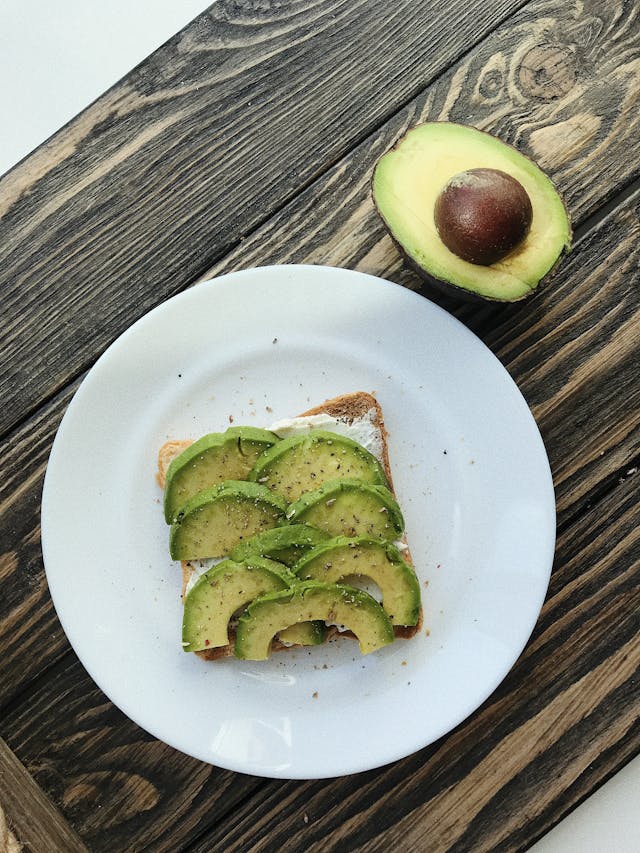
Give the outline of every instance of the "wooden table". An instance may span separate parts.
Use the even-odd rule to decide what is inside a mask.
[[[640,137],[640,27],[633,1],[586,2],[385,0],[221,0],[0,180],[0,272],[2,283],[1,531],[0,800],[21,839],[37,851],[222,850],[523,850],[639,751],[638,540],[638,278]],[[200,763],[151,738],[115,708],[90,679],[64,637],[47,592],[39,539],[40,498],[46,462],[59,421],[83,376],[111,341],[149,309],[199,280],[227,271],[271,263],[318,263],[364,270],[420,290],[420,282],[401,262],[372,208],[369,186],[373,162],[404,130],[423,120],[462,121],[493,132],[535,158],[564,193],[575,227],[575,248],[550,285],[524,304],[500,307],[440,302],[485,341],[519,384],[541,429],[554,471],[558,517],[557,552],[548,597],[531,641],[506,680],[475,714],[439,742],[393,765],[351,777],[311,782],[276,781],[239,775]]]

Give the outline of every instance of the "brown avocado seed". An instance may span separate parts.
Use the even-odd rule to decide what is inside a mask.
[[[471,263],[486,266],[498,262],[521,243],[529,232],[533,214],[531,202],[525,189],[518,181],[503,171],[487,168],[476,168],[454,175],[441,192],[436,201],[434,215],[439,236],[448,249],[462,259]]]

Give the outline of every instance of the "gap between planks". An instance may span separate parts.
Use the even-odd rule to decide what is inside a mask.
[[[60,850],[66,853],[88,853],[88,849],[66,820],[37,784],[31,775],[11,750],[4,740],[0,738],[0,805],[4,810],[9,826],[20,843],[36,853],[55,853]]]

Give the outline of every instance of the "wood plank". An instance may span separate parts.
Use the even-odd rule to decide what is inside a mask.
[[[559,273],[554,287],[534,298],[533,303],[483,314],[477,327],[521,387],[538,420],[552,464],[561,526],[589,505],[600,487],[633,467],[640,448],[640,403],[637,379],[638,347],[638,235],[637,200],[630,199],[585,238]],[[7,549],[0,558],[0,641],[5,652],[0,659],[0,705],[9,701],[33,678],[70,649],[56,619],[46,587],[39,542],[39,516],[42,479],[52,439],[71,389],[0,446],[4,474],[0,479],[0,536]],[[592,370],[580,369],[587,347]],[[607,418],[591,416],[597,411],[607,412]]]
[[[255,778],[220,770],[176,751],[151,737],[115,708],[95,685],[74,655],[70,653],[54,670],[46,683],[41,682],[18,704],[3,713],[3,730],[8,743],[26,762],[37,783],[57,805],[74,829],[93,851],[136,850],[162,850],[172,853],[210,826],[212,819],[220,819],[263,782]],[[37,847],[42,851],[67,849],[63,846],[58,848]],[[188,725],[188,712],[185,708],[185,724]]]
[[[23,688],[33,677],[69,651],[70,647],[53,608],[43,567],[40,539],[40,506],[45,469],[56,430],[78,384],[68,388],[0,445],[0,539],[2,546],[0,557],[0,644],[4,652],[0,658],[0,708]]]
[[[640,344],[637,333],[640,304],[640,192],[627,202],[623,210],[591,232],[571,257],[556,285],[526,312],[507,312],[504,320],[485,335],[485,340],[498,354],[516,379],[539,425],[553,470],[559,525],[565,525],[570,517],[579,515],[597,496],[596,492],[613,477],[623,476],[637,465],[640,452],[640,387],[637,380],[640,361]],[[616,236],[619,228],[627,237],[618,242]]]
[[[595,234],[588,249],[576,249],[555,284],[526,305],[507,308],[460,306],[440,300],[486,340],[519,381],[538,418],[550,452],[556,476],[561,521],[589,501],[600,483],[623,472],[638,451],[637,407],[624,386],[633,387],[633,351],[620,351],[621,341],[633,342],[633,337],[618,335],[618,322],[628,330],[634,321],[633,290],[636,274],[632,254],[637,251],[634,222],[638,210],[630,202],[618,247],[617,220]],[[518,38],[510,40],[508,26],[501,29],[385,127],[374,139],[366,141],[213,269],[214,273],[255,264],[277,262],[332,263],[386,275],[414,289],[421,287],[413,273],[404,268],[373,211],[369,191],[370,171],[377,156],[412,122],[429,118],[463,119],[474,107],[464,93],[484,90],[496,64],[504,63],[507,82],[500,91],[513,94],[510,116],[516,114],[518,57],[540,34],[540,20],[555,37],[565,31],[568,44],[590,28],[591,12],[572,9],[552,13],[547,2],[534,2],[514,20]],[[0,518],[5,550],[0,560],[4,597],[0,598],[0,634],[8,652],[0,664],[0,702],[9,700],[32,677],[69,649],[46,594],[41,563],[37,517],[44,465],[63,404],[56,401],[0,446],[3,471],[0,495],[10,495]],[[582,376],[572,403],[555,410],[545,402],[546,383],[553,380],[552,370],[538,376],[535,362],[527,352],[535,352],[546,335],[554,336],[554,359],[566,359],[569,372],[578,353],[570,354],[574,292],[575,288],[586,323],[600,315],[581,336],[583,349],[599,331],[612,337],[606,352],[614,354],[610,372],[596,371],[598,393],[593,397],[587,376]],[[612,87],[619,76],[607,57],[625,58],[636,34],[623,13],[595,32],[598,49],[590,48],[599,59],[592,70]],[[486,112],[486,124],[526,146],[526,128],[550,126],[573,108],[573,92],[561,99],[539,100],[534,108],[527,104],[531,118],[522,133],[504,124],[502,100]],[[587,143],[578,157],[584,175],[593,183],[593,169],[606,174],[608,160],[637,166],[638,158],[620,157],[619,146],[629,142],[622,129],[595,147]],[[583,217],[592,212],[590,205],[581,206],[580,187],[574,186],[569,200],[575,216]],[[613,246],[621,265],[603,263],[597,251],[598,242]],[[609,412],[614,431],[602,419],[590,424],[590,407],[598,405]],[[551,161],[561,156],[557,134],[551,134],[546,158]],[[564,441],[563,424],[570,421],[575,442]],[[588,290],[580,281],[584,270],[590,270]],[[552,174],[560,184],[565,180],[563,169]],[[562,329],[554,334],[553,325],[562,319]],[[594,358],[602,355],[602,347],[595,347]],[[589,454],[583,452],[584,443],[592,445]],[[584,93],[581,107],[590,103]],[[588,476],[577,478],[588,467]],[[574,456],[564,458],[570,447]]]
[[[581,240],[549,285],[525,303],[501,307],[454,303],[449,298],[427,295],[447,308],[485,341],[511,373],[531,407],[547,446],[553,471],[560,524],[587,504],[600,483],[633,465],[640,450],[640,411],[637,379],[638,338],[640,227],[640,194],[636,193],[613,215],[604,220]],[[270,262],[319,263],[322,249],[338,253],[329,262],[375,273],[378,263],[387,277],[421,293],[425,289],[415,274],[403,266],[398,254],[380,228],[361,217],[364,208],[369,208],[368,189],[364,175],[360,175],[349,205],[341,210],[343,221],[336,223],[337,237],[331,242],[321,242],[330,218],[329,206],[301,196],[288,210],[242,245],[242,258],[236,253],[209,272],[217,275],[240,264],[252,265],[252,252],[260,245],[270,246]],[[330,196],[341,181],[336,171],[323,189]],[[594,412],[607,412],[606,418],[594,418]]]
[[[236,242],[332,164],[520,5],[523,0],[488,0],[474,10],[463,0],[450,0],[445,15],[437,0],[399,0],[391,6],[384,0],[295,0],[289,3],[242,3],[220,0],[0,181],[0,272],[3,324],[0,436],[86,368],[105,347],[137,317],[190,283]],[[354,40],[367,44],[367,50],[352,50]]]
[[[11,751],[5,742],[0,737],[0,804],[4,810],[8,822],[19,843],[26,846],[28,850],[72,853],[86,853],[87,848],[60,813],[42,791],[25,768]]]
[[[395,115],[241,244],[202,274],[203,279],[231,270],[276,263],[309,263],[352,268],[393,279],[415,291],[423,288],[414,273],[404,266],[376,214],[370,196],[370,179],[376,160],[410,128],[424,121],[451,121],[472,124],[511,143],[540,163],[563,194],[575,226],[583,221],[640,175],[639,159],[628,154],[637,149],[640,124],[640,36],[632,9],[617,1],[595,11],[589,4],[558,4],[552,0],[533,0]],[[457,312],[473,328],[504,310],[498,307],[460,307],[456,302],[435,296],[436,301]],[[539,51],[539,44],[554,45],[556,65],[549,66],[547,53]],[[539,85],[527,84],[536,63]]]
[[[637,615],[640,604],[640,559],[636,477],[613,491],[599,506],[569,528],[559,541],[553,587],[531,642],[508,677],[483,707],[452,733],[416,755],[383,769],[342,779],[307,783],[269,782],[228,821],[216,826],[191,849],[195,853],[212,849],[266,851],[275,849],[321,851],[380,851],[393,849],[443,851],[523,850],[640,749],[638,668],[640,664],[640,639],[637,633]]]
[[[481,708],[451,734],[417,754],[381,770],[359,774],[357,786],[351,777],[310,783],[265,781],[213,769],[156,742],[117,711],[93,684],[72,656],[56,668],[55,677],[39,681],[24,702],[17,703],[4,716],[5,739],[88,845],[95,851],[145,845],[145,849],[168,851],[194,841],[194,850],[285,850],[396,849],[403,837],[412,839],[410,849],[484,850],[501,845],[506,849],[522,849],[603,780],[618,769],[640,748],[638,667],[640,660],[637,614],[640,603],[640,559],[637,490],[640,474],[623,482],[584,517],[570,525],[559,539],[552,588],[531,642],[505,681]]]

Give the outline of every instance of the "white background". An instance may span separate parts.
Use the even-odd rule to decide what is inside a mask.
[[[0,0],[0,175],[9,169],[123,76],[210,4],[201,0],[111,0],[107,3],[87,0]],[[599,790],[533,848],[538,853],[635,853],[640,849],[640,757],[633,762]]]

